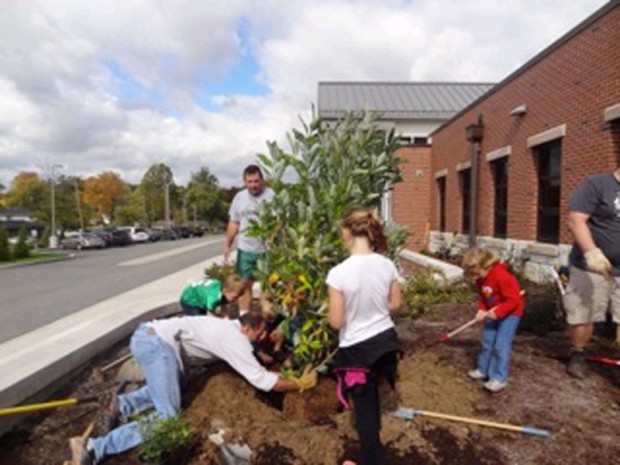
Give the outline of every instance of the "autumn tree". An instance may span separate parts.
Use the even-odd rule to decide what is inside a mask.
[[[130,189],[122,180],[119,174],[111,171],[106,171],[98,175],[87,178],[84,182],[83,199],[86,206],[90,209],[93,217],[99,220],[105,220],[114,221],[114,212],[116,207],[120,206],[130,193]]]
[[[13,179],[9,190],[6,196],[6,206],[10,208],[22,208],[28,211],[32,215],[42,221],[46,221],[49,217],[50,201],[49,187],[48,183],[40,178],[36,172],[19,172]]]

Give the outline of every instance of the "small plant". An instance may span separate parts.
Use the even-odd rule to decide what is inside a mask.
[[[210,278],[218,280],[224,282],[226,278],[235,272],[235,268],[234,264],[221,264],[213,263],[211,266],[205,269],[205,275]]]
[[[431,267],[420,273],[416,273],[411,276],[407,282],[404,289],[404,299],[407,305],[407,316],[416,319],[424,315],[429,308],[433,305],[443,303],[470,303],[474,300],[474,296],[470,287],[464,282],[459,282],[450,284],[446,284],[444,280],[439,279],[435,276],[441,272]]]
[[[188,445],[191,438],[194,433],[191,427],[185,423],[179,415],[164,419],[152,415],[139,419],[140,431],[143,441],[139,448],[140,456],[145,460],[156,463],[161,463],[168,459],[173,453],[184,446]]]
[[[28,258],[30,255],[30,248],[27,242],[27,233],[25,228],[20,228],[17,242],[14,247],[13,252],[13,256],[15,260]]]
[[[39,239],[37,244],[39,248],[46,248],[49,246],[50,236],[50,232],[51,232],[49,227],[45,227],[45,228]]]

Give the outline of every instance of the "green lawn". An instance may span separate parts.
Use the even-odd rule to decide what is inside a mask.
[[[49,261],[60,259],[65,257],[67,255],[65,253],[52,251],[32,251],[29,257],[21,259],[2,262],[0,262],[0,268],[9,267],[15,265],[31,263]]]

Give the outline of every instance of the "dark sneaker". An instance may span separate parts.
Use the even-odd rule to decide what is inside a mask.
[[[586,377],[587,369],[586,357],[584,351],[573,351],[570,359],[567,365],[566,370],[568,374],[574,377],[579,379],[583,379]]]
[[[93,449],[89,451],[86,447],[86,440],[82,437],[74,437],[70,439],[70,448],[72,457],[71,460],[71,465],[95,465],[96,463]]]
[[[112,430],[118,426],[119,422],[119,402],[118,395],[114,392],[112,392],[109,404],[104,414],[104,421],[106,429],[108,432]]]

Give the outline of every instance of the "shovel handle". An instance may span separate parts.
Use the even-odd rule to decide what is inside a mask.
[[[443,342],[448,340],[452,338],[452,337],[468,328],[473,325],[477,323],[476,317],[450,332],[441,336],[440,340]]]
[[[0,417],[4,416],[29,413],[42,410],[72,406],[81,403],[93,401],[98,399],[97,395],[81,398],[73,398],[67,399],[34,404],[25,405],[0,409]]]
[[[591,361],[603,363],[609,365],[616,366],[620,366],[620,360],[616,359],[609,358],[601,356],[588,356],[585,358],[589,361]]]

